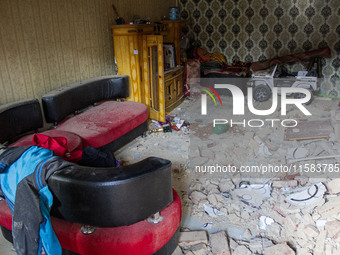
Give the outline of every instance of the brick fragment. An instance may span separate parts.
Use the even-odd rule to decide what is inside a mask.
[[[318,213],[321,217],[321,219],[326,219],[330,217],[337,216],[340,212],[340,197],[335,197],[337,198],[334,198],[325,203],[323,206],[318,208]]]
[[[331,194],[335,194],[340,193],[340,179],[338,178],[337,178],[330,181],[327,183],[326,184],[328,191]]]
[[[325,229],[327,230],[328,234],[328,236],[334,238],[332,239],[337,239],[340,235],[340,221],[335,220],[333,221],[327,222],[325,225]]]
[[[297,180],[281,180],[279,181],[273,181],[272,186],[273,188],[277,188],[292,187],[296,187],[298,184]]]
[[[208,243],[207,235],[205,231],[191,231],[189,232],[181,232],[179,238],[179,246],[187,248],[188,247],[193,246],[197,244],[202,243],[207,245]]]
[[[286,244],[288,243],[282,243],[280,244],[279,244],[269,247],[264,250],[264,255],[295,255],[295,252]]]
[[[226,234],[224,231],[220,231],[222,232],[219,232],[212,234],[209,235],[210,243],[211,243],[212,253],[216,255],[230,255],[230,251],[228,242]]]

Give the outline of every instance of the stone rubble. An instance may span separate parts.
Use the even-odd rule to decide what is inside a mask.
[[[147,138],[139,138],[116,154],[117,159],[128,164],[136,162],[149,156],[157,156],[169,159],[173,164],[173,187],[181,196],[183,213],[179,243],[173,255],[187,254],[192,255],[232,255],[236,254],[243,255],[252,254],[277,255],[329,255],[340,254],[340,184],[339,171],[335,171],[331,174],[316,171],[307,173],[299,171],[304,166],[310,167],[319,164],[339,170],[339,158],[334,158],[304,161],[306,157],[326,157],[332,154],[340,154],[340,113],[337,100],[324,101],[316,99],[308,108],[313,114],[314,119],[331,118],[334,130],[329,139],[315,139],[296,141],[284,141],[285,128],[279,125],[270,128],[267,124],[262,128],[253,128],[238,126],[229,127],[225,134],[218,135],[213,132],[211,120],[214,116],[205,117],[200,114],[200,103],[193,100],[185,100],[179,109],[173,111],[177,116],[190,122],[190,132],[179,132],[149,134]],[[238,169],[242,166],[256,166],[265,165],[296,167],[297,171],[288,173],[282,171],[272,174],[229,172],[214,172],[204,171],[209,166],[227,166]],[[239,196],[237,190],[253,184],[270,186],[270,194],[260,202],[252,203],[246,194]],[[316,192],[321,188],[326,190],[312,203],[308,203],[307,199],[296,199],[295,195],[311,192],[317,185]],[[288,106],[287,118],[302,119],[306,117],[300,111]],[[215,116],[231,116],[227,111],[208,104],[208,109],[214,109]],[[222,98],[223,106],[232,109],[232,102]],[[267,102],[253,106],[268,109],[271,105]],[[269,117],[279,119],[283,117],[278,110]],[[261,228],[261,217],[272,219]],[[139,153],[140,157],[134,158],[135,153]],[[288,198],[295,198],[294,204]],[[296,160],[291,165],[289,160]]]
[[[212,249],[212,253],[218,255],[230,255],[230,250],[227,237],[225,232],[223,231],[222,231],[212,234],[209,235],[210,243]]]
[[[336,194],[340,193],[340,179],[334,179],[326,183],[327,189],[330,194]]]
[[[264,255],[294,255],[295,253],[288,245],[287,243],[282,243],[280,244],[279,244],[269,247],[264,250]]]
[[[181,234],[179,240],[179,246],[185,249],[185,248],[199,244],[208,244],[208,240],[207,235],[205,231],[195,231],[191,232],[181,232]]]

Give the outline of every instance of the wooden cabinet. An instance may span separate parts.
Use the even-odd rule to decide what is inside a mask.
[[[182,79],[183,67],[177,67],[164,71],[164,67],[163,42],[172,43],[175,45],[177,63],[179,62],[180,46],[180,22],[176,21],[165,21],[159,24],[131,25],[120,25],[112,26],[114,51],[118,69],[118,74],[127,75],[130,77],[130,92],[127,100],[139,102],[146,104],[149,109],[149,118],[165,122],[165,112],[171,110],[183,101],[183,83]]]
[[[164,82],[163,51],[163,46],[162,41],[163,37],[160,35],[143,35],[143,65],[142,69],[143,71],[142,80],[142,84],[141,88],[143,96],[141,102],[147,105],[149,109],[149,118],[156,120],[165,121],[165,107],[164,86]]]
[[[165,72],[164,78],[165,86],[165,108],[166,112],[170,112],[171,111],[176,107],[184,100],[183,87],[183,67],[180,66]]]
[[[113,41],[114,53],[117,63],[118,70],[118,74],[122,74],[130,76],[130,87],[129,96],[127,100],[139,102],[142,102],[142,89],[141,91],[142,59],[143,35],[152,34],[154,33],[154,25],[119,25],[115,26],[112,26],[113,36]]]

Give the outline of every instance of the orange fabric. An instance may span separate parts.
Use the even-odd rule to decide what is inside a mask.
[[[199,57],[201,63],[206,62],[211,60],[210,55],[206,50],[202,48],[198,48],[197,51],[197,53]]]

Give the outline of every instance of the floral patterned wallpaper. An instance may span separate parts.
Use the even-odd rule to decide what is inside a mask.
[[[265,60],[275,57],[317,49],[328,45],[331,49],[332,57],[323,61],[323,74],[327,81],[322,84],[322,91],[340,95],[340,5],[339,0],[180,0],[180,10],[181,18],[187,21],[187,27],[183,32],[193,39],[195,46],[202,47],[211,52],[218,51],[224,54],[230,63],[235,60],[239,60],[249,62]],[[298,65],[292,68],[298,69],[302,67]]]

